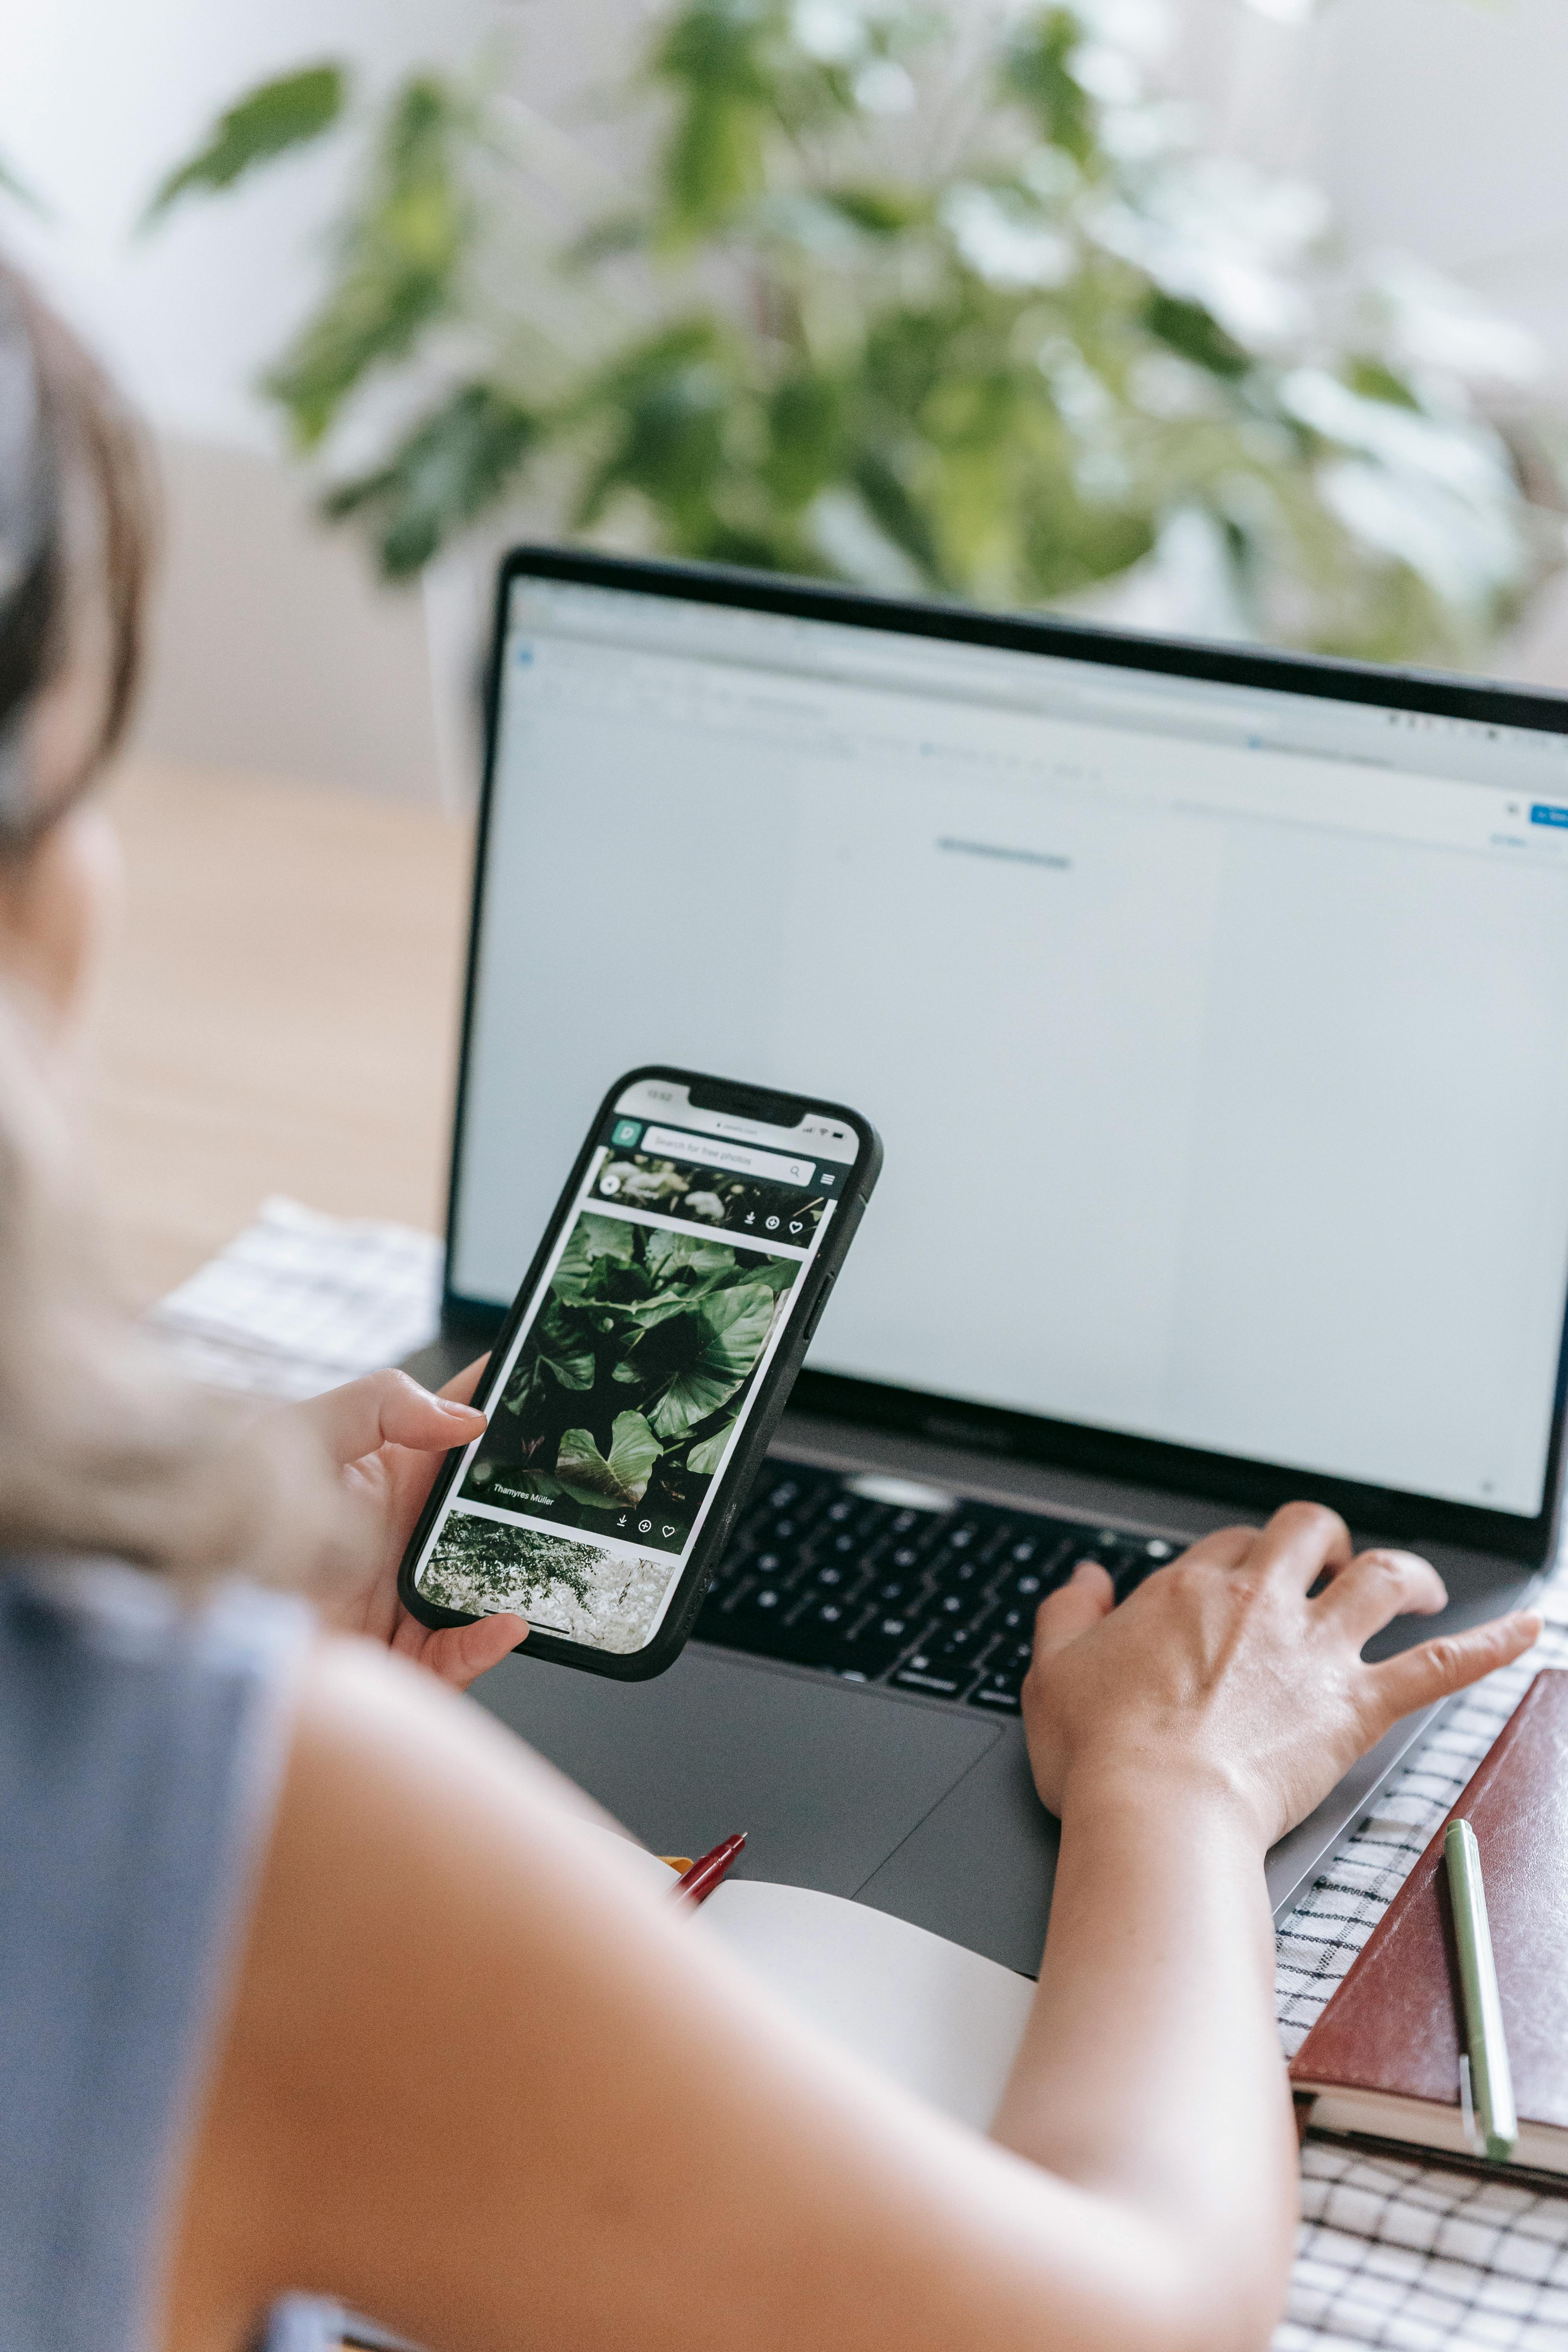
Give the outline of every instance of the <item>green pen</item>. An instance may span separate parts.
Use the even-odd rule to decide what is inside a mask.
[[[1511,2158],[1518,2144],[1518,2122],[1482,1880],[1479,1845],[1469,1822],[1461,1818],[1451,1822],[1445,1836],[1445,1857],[1460,1975],[1472,2097],[1487,2156],[1495,2161]]]

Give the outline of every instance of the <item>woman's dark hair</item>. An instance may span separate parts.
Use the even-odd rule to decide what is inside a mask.
[[[0,851],[25,847],[52,823],[121,739],[132,705],[142,656],[145,599],[154,534],[151,477],[142,435],[126,404],[79,341],[16,270],[0,259]],[[40,803],[24,759],[26,715],[35,698],[69,662],[77,621],[96,596],[104,602],[109,633],[108,670],[97,741],[84,771],[48,806]]]

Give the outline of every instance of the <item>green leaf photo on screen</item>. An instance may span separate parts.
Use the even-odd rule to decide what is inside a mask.
[[[1313,191],[1210,153],[1163,88],[1148,29],[1161,11],[1079,0],[949,16],[918,0],[667,0],[619,95],[631,178],[605,204],[605,171],[568,131],[534,114],[493,55],[468,75],[424,68],[389,94],[358,96],[346,68],[322,60],[243,96],[153,196],[157,219],[325,136],[357,142],[355,190],[337,227],[326,289],[263,380],[301,456],[318,468],[322,513],[363,530],[385,575],[404,579],[526,490],[561,536],[1000,606],[1048,607],[1322,652],[1474,667],[1563,555],[1561,488],[1542,435],[1529,430],[1527,339],[1460,290],[1396,257],[1349,257]]]
[[[801,1261],[768,1255],[694,1232],[679,1232],[584,1210],[577,1220],[462,1487],[463,1498],[511,1510],[542,1512],[549,1519],[626,1541],[643,1540],[678,1552],[700,1508]]]

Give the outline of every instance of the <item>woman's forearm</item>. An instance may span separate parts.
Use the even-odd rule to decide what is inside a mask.
[[[1257,1827],[1223,1785],[1142,1772],[1095,1773],[1064,1802],[1061,1849],[1040,1990],[1022,2051],[994,2127],[995,2137],[1063,2178],[1137,2212],[1173,2252],[1173,2296],[1191,2305],[1194,2334],[1209,2347],[1264,2342],[1283,2290],[1295,2213],[1294,2137],[1272,2003],[1273,1943]]]

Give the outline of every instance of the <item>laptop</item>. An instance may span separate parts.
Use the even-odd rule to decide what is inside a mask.
[[[885,1137],[885,1173],[688,1650],[665,1676],[627,1685],[518,1654],[478,1685],[478,1698],[658,1850],[695,1853],[745,1828],[745,1871],[857,1897],[1033,1973],[1048,1910],[1055,1830],[1032,1792],[1017,1705],[1036,1604],[1086,1553],[1103,1559],[1122,1593],[1204,1532],[1303,1495],[1334,1506],[1357,1535],[1423,1550],[1447,1579],[1455,1628],[1518,1604],[1552,1553],[1562,1476],[1568,1244],[1568,700],[1489,685],[864,596],[772,577],[525,547],[500,569],[453,1158],[442,1338],[413,1367],[432,1381],[482,1349],[512,1297],[605,1085],[639,1063],[670,1064],[857,1105]],[[1282,1915],[1432,1724],[1402,1723],[1268,1858],[1271,1897]],[[1433,1622],[1401,1620],[1372,1646],[1379,1654],[1429,1635]]]

